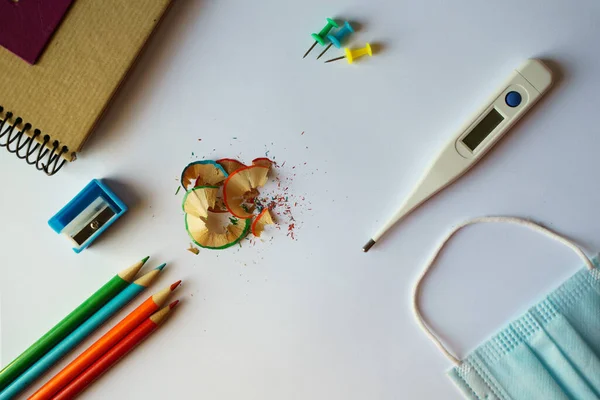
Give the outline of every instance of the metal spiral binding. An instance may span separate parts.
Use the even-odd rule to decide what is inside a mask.
[[[27,132],[32,130],[32,126],[29,122],[22,125],[24,121],[21,117],[17,117],[12,124],[10,121],[13,117],[13,112],[6,112],[4,119],[0,119],[0,147],[5,147],[10,153],[14,153],[18,158],[23,159],[30,165],[34,165],[38,170],[43,171],[49,176],[56,174],[64,165],[67,160],[61,157],[68,152],[68,146],[62,146],[59,151],[60,143],[56,140],[49,146],[51,139],[49,135],[43,135],[39,129],[34,129],[31,136]],[[0,105],[0,115],[4,113],[4,108]],[[44,165],[43,161],[44,159],[48,160]],[[41,143],[36,139],[41,138]]]

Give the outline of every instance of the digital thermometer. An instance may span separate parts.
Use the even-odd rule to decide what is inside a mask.
[[[552,84],[552,73],[541,61],[533,59],[528,61],[514,72],[508,80],[491,99],[469,122],[464,125],[447,145],[443,149],[419,183],[392,218],[375,234],[363,248],[365,253],[396,223],[428,199],[460,177],[479,161],[498,141],[548,90]]]

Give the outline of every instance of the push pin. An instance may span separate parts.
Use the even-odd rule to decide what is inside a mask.
[[[327,17],[327,23],[323,29],[317,34],[312,32],[311,36],[315,41],[314,43],[308,50],[303,57],[304,58],[309,54],[318,43],[324,46],[327,40],[326,36],[333,27],[337,28],[340,26],[332,19]]]
[[[324,62],[328,63],[340,60],[346,58],[349,64],[353,64],[354,60],[363,56],[366,55],[372,56],[372,51],[371,47],[368,42],[365,47],[360,49],[352,50],[348,48],[344,48],[345,55],[343,56],[332,59]]]
[[[351,25],[347,20],[342,27],[338,31],[333,34],[327,34],[327,38],[330,42],[323,52],[316,58],[320,59],[330,48],[333,44],[336,48],[340,49],[342,43],[348,35],[355,32]]]

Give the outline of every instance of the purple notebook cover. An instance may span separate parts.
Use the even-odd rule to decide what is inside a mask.
[[[73,0],[0,0],[0,45],[22,58],[30,64],[35,64],[56,29],[66,13]]]

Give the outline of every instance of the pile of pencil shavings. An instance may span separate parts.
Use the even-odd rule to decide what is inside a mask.
[[[274,223],[268,208],[258,210],[254,201],[259,194],[258,189],[264,186],[268,180],[268,175],[273,165],[272,161],[266,158],[259,158],[252,161],[252,165],[247,166],[237,160],[229,159],[196,161],[190,164],[182,171],[181,183],[186,192],[183,201],[186,229],[193,242],[202,248],[220,250],[228,248],[238,243],[251,231],[254,236],[259,237],[267,225]],[[218,225],[226,212],[229,218],[226,226]]]

